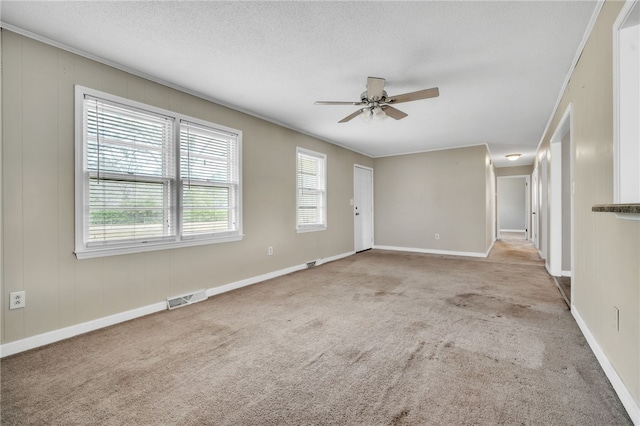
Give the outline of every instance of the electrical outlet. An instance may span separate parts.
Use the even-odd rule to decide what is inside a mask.
[[[270,246],[268,248],[268,254],[269,256],[273,255],[273,248],[274,247]]]
[[[613,318],[613,324],[615,331],[619,331],[620,330],[619,321],[619,309],[615,306],[613,306],[613,315],[612,320]]]
[[[11,292],[10,295],[10,309],[15,309],[24,308],[26,305],[26,298],[25,291],[19,291],[17,292]]]
[[[438,240],[440,239],[440,235],[439,234],[435,234],[435,239]]]

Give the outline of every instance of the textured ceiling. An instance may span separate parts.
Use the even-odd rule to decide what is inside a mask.
[[[375,157],[487,143],[497,166],[530,164],[596,5],[593,1],[429,2],[192,2],[165,1],[87,2],[17,2],[2,0],[0,14],[5,28],[28,32],[201,95],[227,105]],[[401,104],[396,107],[409,114],[404,120],[364,123],[357,118],[343,125],[336,122],[357,109],[351,106],[314,106],[314,100],[357,101],[364,90],[367,76],[384,77],[388,94],[393,95],[438,86],[441,97]],[[511,151],[525,154],[515,164],[503,158]]]

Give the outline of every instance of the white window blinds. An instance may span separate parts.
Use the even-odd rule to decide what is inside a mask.
[[[84,137],[86,141],[86,169],[89,180],[89,219],[86,223],[86,236],[89,244],[98,244],[110,241],[144,240],[166,237],[175,234],[175,219],[171,212],[175,202],[172,187],[175,183],[175,164],[172,147],[173,122],[170,118],[121,106],[117,104],[86,96],[84,102]]]
[[[237,135],[183,121],[181,125],[180,136],[182,200],[183,200],[182,231],[184,237],[211,233],[232,232],[237,230],[236,207],[238,203],[238,190],[239,180]]]
[[[299,231],[326,229],[326,156],[322,154],[300,148],[297,148],[297,227]]]
[[[76,85],[76,257],[84,258],[238,240],[242,239],[241,132],[201,120]]]

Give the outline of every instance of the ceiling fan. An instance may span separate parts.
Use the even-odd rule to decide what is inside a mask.
[[[368,77],[366,86],[367,90],[361,94],[359,102],[323,101],[316,101],[314,105],[348,105],[361,106],[362,108],[340,120],[339,123],[344,123],[349,121],[359,115],[366,122],[376,119],[380,120],[384,119],[388,116],[396,120],[399,120],[407,116],[407,114],[393,107],[395,104],[412,101],[430,98],[439,96],[439,89],[436,87],[389,97],[384,89],[385,79],[373,77]]]

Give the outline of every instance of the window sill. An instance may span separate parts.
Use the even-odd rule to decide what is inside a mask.
[[[593,212],[606,212],[615,214],[616,218],[626,220],[640,220],[640,203],[632,203],[630,204],[605,204],[595,205],[591,208]]]
[[[320,231],[325,231],[327,230],[327,226],[312,226],[314,227],[309,227],[297,228],[297,233],[304,233]]]
[[[126,254],[138,253],[187,247],[206,245],[220,243],[239,241],[243,239],[244,235],[235,235],[212,239],[201,239],[185,240],[177,242],[166,242],[150,243],[126,246],[108,247],[104,247],[88,249],[81,249],[74,252],[78,260],[102,257]]]

